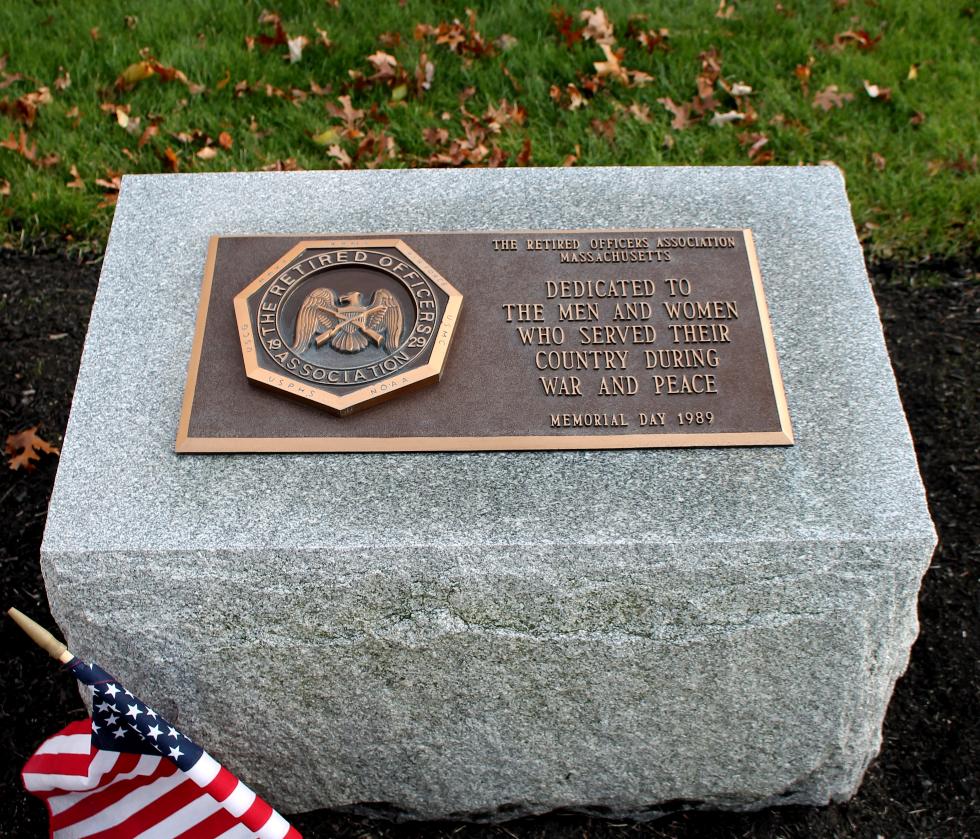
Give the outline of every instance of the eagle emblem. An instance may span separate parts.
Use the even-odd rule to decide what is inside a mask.
[[[369,305],[364,305],[362,292],[354,291],[337,297],[333,289],[319,288],[307,295],[297,314],[292,351],[298,353],[305,351],[313,340],[318,348],[329,342],[332,348],[340,352],[352,354],[364,350],[372,342],[388,352],[393,352],[401,342],[403,327],[403,312],[398,302],[390,291],[382,288],[376,291]]]

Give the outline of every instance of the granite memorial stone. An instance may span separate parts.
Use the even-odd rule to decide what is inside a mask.
[[[561,808],[640,818],[680,807],[748,809],[787,803],[820,804],[852,796],[880,745],[883,714],[917,633],[916,602],[935,537],[840,174],[836,169],[759,167],[330,172],[136,176],[123,178],[42,546],[42,561],[52,612],[76,654],[97,659],[203,742],[281,811],[352,807],[408,818],[502,819]],[[210,238],[265,234],[299,237],[494,230],[586,230],[752,229],[796,444],[723,448],[379,453],[179,454],[174,451]],[[451,387],[452,353],[443,380],[421,393]],[[502,399],[488,379],[483,399]]]

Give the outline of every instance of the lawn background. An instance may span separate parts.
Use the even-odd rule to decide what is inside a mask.
[[[872,260],[903,263],[976,262],[978,220],[978,17],[966,3],[911,0],[603,3],[623,67],[653,76],[646,85],[599,75],[594,63],[606,60],[596,38],[575,37],[584,25],[580,6],[563,3],[565,38],[551,3],[498,2],[468,4],[436,2],[240,2],[101,0],[58,2],[8,0],[0,5],[0,55],[7,56],[0,82],[0,201],[0,238],[7,247],[22,248],[38,243],[98,252],[105,244],[120,173],[341,167],[364,140],[328,111],[345,94],[364,115],[354,130],[388,146],[379,166],[432,166],[432,156],[447,151],[426,130],[445,128],[451,140],[474,130],[506,165],[813,164],[832,161],[845,171],[859,234]],[[680,131],[659,99],[695,103],[702,53],[715,49],[722,68],[713,88],[718,105]],[[130,85],[115,85],[122,73],[145,59],[186,75],[187,84],[157,72]],[[265,10],[279,15],[285,38],[308,38],[297,62],[288,61],[288,43],[262,47],[261,38],[276,40],[276,26]],[[369,80],[377,68],[366,58],[380,51],[394,57],[408,77]],[[574,111],[550,92],[587,89],[591,77],[601,87]],[[413,75],[422,52],[434,66],[430,90],[417,88]],[[449,42],[413,34],[419,24],[448,24]],[[851,98],[828,110],[816,106],[830,84]],[[516,118],[496,130],[486,109],[501,107]],[[735,110],[750,118],[712,126],[711,116]],[[649,49],[639,41],[640,33],[669,31]],[[753,91],[738,102],[725,90],[739,82]],[[31,120],[17,99],[33,97],[36,112]],[[352,165],[376,165],[375,154],[365,154]],[[889,90],[870,96],[864,82]],[[461,32],[467,40],[453,48],[452,35]]]

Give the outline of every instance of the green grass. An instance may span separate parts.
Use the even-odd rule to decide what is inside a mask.
[[[477,10],[477,27],[488,42],[510,33],[518,42],[496,56],[465,59],[431,39],[414,40],[414,25],[465,18],[465,4],[442,2],[313,2],[248,2],[76,0],[57,2],[6,0],[0,6],[0,53],[9,55],[5,72],[25,76],[0,92],[10,102],[46,84],[53,97],[26,132],[39,157],[57,153],[59,163],[46,167],[30,163],[13,150],[0,147],[0,188],[10,193],[0,198],[0,236],[13,245],[39,237],[99,249],[107,234],[112,212],[95,180],[118,173],[169,171],[165,150],[177,153],[181,171],[249,170],[291,159],[301,168],[337,168],[340,163],[312,138],[336,124],[324,104],[349,91],[356,108],[379,110],[363,126],[394,138],[398,155],[385,166],[425,166],[435,150],[422,139],[426,127],[447,127],[453,137],[462,135],[459,91],[474,86],[465,108],[477,115],[503,98],[526,108],[526,121],[489,138],[515,161],[528,137],[533,165],[558,165],[576,153],[575,165],[749,164],[745,131],[766,134],[772,164],[812,164],[831,159],[845,171],[859,233],[873,258],[907,261],[976,258],[980,181],[973,156],[978,152],[978,20],[962,3],[921,0],[854,0],[836,12],[832,1],[783,0],[784,14],[773,1],[739,2],[733,19],[717,18],[718,1],[644,4],[651,13],[643,28],[668,28],[670,51],[649,52],[626,35],[628,19],[642,4],[604,2],[627,67],[654,75],[654,82],[637,88],[610,83],[579,111],[564,110],[548,96],[551,85],[579,84],[603,55],[594,42],[562,43],[549,13],[551,3],[529,4],[515,0],[468,4]],[[656,100],[668,96],[680,104],[695,96],[700,52],[715,47],[721,55],[723,80],[751,85],[756,124],[712,127],[706,119],[681,131],[670,128],[670,115]],[[386,86],[352,87],[348,71],[373,72],[365,57],[380,49],[393,53],[410,74],[423,50],[436,65],[432,90],[396,101]],[[149,77],[127,91],[114,90],[114,81],[145,49],[207,90],[194,95],[182,84]],[[311,38],[298,63],[285,62],[286,47],[246,49],[245,38],[274,30],[257,22],[264,6],[279,12],[287,33]],[[873,49],[828,49],[836,33],[861,29],[880,39]],[[832,84],[855,98],[827,113],[812,106],[812,95]],[[331,86],[334,93],[294,102],[264,93],[265,86],[309,92],[311,83]],[[206,134],[216,143],[221,131],[230,134],[234,144],[209,161],[196,156]],[[137,129],[131,134],[99,106],[105,103],[128,105]],[[612,143],[594,132],[591,121],[618,116]],[[864,91],[863,79],[891,89],[891,101],[875,101]],[[0,115],[0,139],[26,127],[13,114]],[[794,69],[812,60],[809,97],[804,95]],[[649,124],[622,112],[633,103],[649,106]],[[159,133],[139,149],[136,142],[149,122],[158,123]],[[384,32],[401,32],[401,45],[384,47],[378,38]],[[72,164],[84,180],[84,189],[67,188]],[[328,50],[316,43],[317,26],[327,31],[334,45]],[[71,86],[55,89],[60,66],[71,74]],[[720,112],[736,105],[719,89]],[[251,92],[236,97],[235,83],[245,80]],[[203,132],[196,141],[182,143],[180,133]],[[559,4],[576,17],[582,6]],[[350,154],[357,142],[340,140]]]

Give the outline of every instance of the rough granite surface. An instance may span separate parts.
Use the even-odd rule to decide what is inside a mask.
[[[48,518],[42,560],[52,610],[74,652],[95,659],[182,726],[283,811],[357,807],[405,818],[501,819],[560,808],[642,817],[681,807],[756,808],[776,803],[822,803],[849,798],[879,747],[882,716],[917,632],[916,598],[936,540],[839,171],[830,167],[321,172],[134,176],[123,180]],[[173,449],[208,239],[215,234],[574,228],[751,227],[754,231],[797,445],[775,448],[500,453],[177,456]]]

